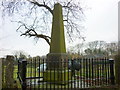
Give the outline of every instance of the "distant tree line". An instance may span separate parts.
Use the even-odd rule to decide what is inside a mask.
[[[81,43],[77,44],[73,46],[67,48],[67,54],[69,54],[69,58],[77,57],[90,56],[96,56],[94,55],[101,56],[109,56],[113,57],[113,56],[117,55],[118,49],[118,42],[112,42],[108,43],[104,41],[91,41],[93,42]],[[24,58],[29,59],[33,58],[31,59],[37,59],[35,58],[40,59],[46,59],[46,56],[38,56],[32,57],[25,52],[23,51],[16,51],[13,53],[16,60],[20,59],[18,58]]]
[[[69,47],[67,50],[69,51],[66,51],[70,54],[87,55],[100,55],[109,56],[113,56],[117,54],[118,48],[118,42],[112,42],[108,43],[104,41],[91,41],[93,42],[83,43],[77,44],[74,46]]]

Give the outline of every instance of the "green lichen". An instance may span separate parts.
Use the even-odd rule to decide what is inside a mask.
[[[50,49],[50,53],[66,53],[66,47],[65,43],[64,28],[63,19],[62,10],[62,6],[58,3],[56,4],[55,4],[53,12],[53,18],[52,27],[51,42]]]

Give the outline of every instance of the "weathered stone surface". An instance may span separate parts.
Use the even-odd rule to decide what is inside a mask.
[[[58,3],[56,4],[55,4],[53,12],[53,16],[52,29],[51,40],[50,49],[50,53],[66,53],[65,39],[64,32],[63,16],[62,13],[62,6]]]
[[[13,74],[14,68],[14,64],[13,66],[14,58],[15,57],[8,55],[6,58],[6,63],[5,76],[6,88],[13,88],[14,78],[13,80],[13,76],[14,72]]]
[[[66,47],[65,43],[64,28],[63,19],[62,10],[62,6],[58,3],[56,4],[55,4],[53,12],[53,17],[52,28],[51,39],[50,52],[47,56],[47,61],[48,69],[56,68],[60,68],[64,67],[63,63],[67,61],[63,61],[66,59],[63,60],[63,58],[66,58]]]
[[[50,52],[47,56],[47,66],[48,68],[46,72],[44,72],[44,80],[47,81],[61,84],[65,84],[67,82],[68,84],[69,80],[68,76],[72,76],[68,74],[71,74],[71,72],[67,71],[68,72],[63,71],[68,69],[64,69],[67,68],[68,65],[66,64],[68,64],[66,60],[68,59],[65,59],[67,55],[66,54],[66,47],[65,43],[64,28],[63,19],[62,10],[62,6],[58,3],[56,4],[55,4],[53,12],[53,16],[52,29],[51,37]],[[51,76],[52,74],[52,78]]]
[[[44,76],[48,78],[44,78],[44,81],[48,81],[52,83],[59,84],[68,84],[70,79],[71,79],[71,71],[65,70],[48,70],[48,71],[44,73]]]
[[[63,69],[68,66],[68,64],[67,59],[64,59],[68,56],[67,55],[66,53],[49,53],[47,56],[48,60],[47,58],[47,65],[48,69],[59,69],[57,68],[62,69]]]

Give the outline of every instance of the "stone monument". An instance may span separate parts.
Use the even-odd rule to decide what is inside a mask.
[[[70,81],[69,80],[69,78],[71,73],[69,71],[68,73],[67,66],[67,60],[65,59],[67,55],[66,54],[66,48],[65,41],[64,28],[63,19],[62,10],[62,6],[58,3],[54,5],[53,15],[52,30],[51,37],[50,52],[47,56],[47,64],[48,70],[44,73],[45,77],[44,75],[44,80],[52,82],[61,84],[65,84],[64,82]]]

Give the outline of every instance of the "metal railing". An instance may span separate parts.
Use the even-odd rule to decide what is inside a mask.
[[[93,87],[104,86],[115,85],[114,67],[114,60],[106,58],[83,58],[71,59],[67,59],[61,60],[61,63],[56,61],[52,62],[50,62],[45,59],[35,58],[35,59],[21,60],[18,64],[18,76],[22,86],[23,90],[24,90],[27,88],[65,88],[69,89],[74,88],[84,88]],[[58,66],[58,68],[54,68],[54,66],[58,65],[58,64],[62,66]],[[51,63],[53,63],[52,66],[53,64],[52,68],[49,69]],[[61,76],[63,78],[60,80]],[[61,75],[58,75],[59,74]]]

